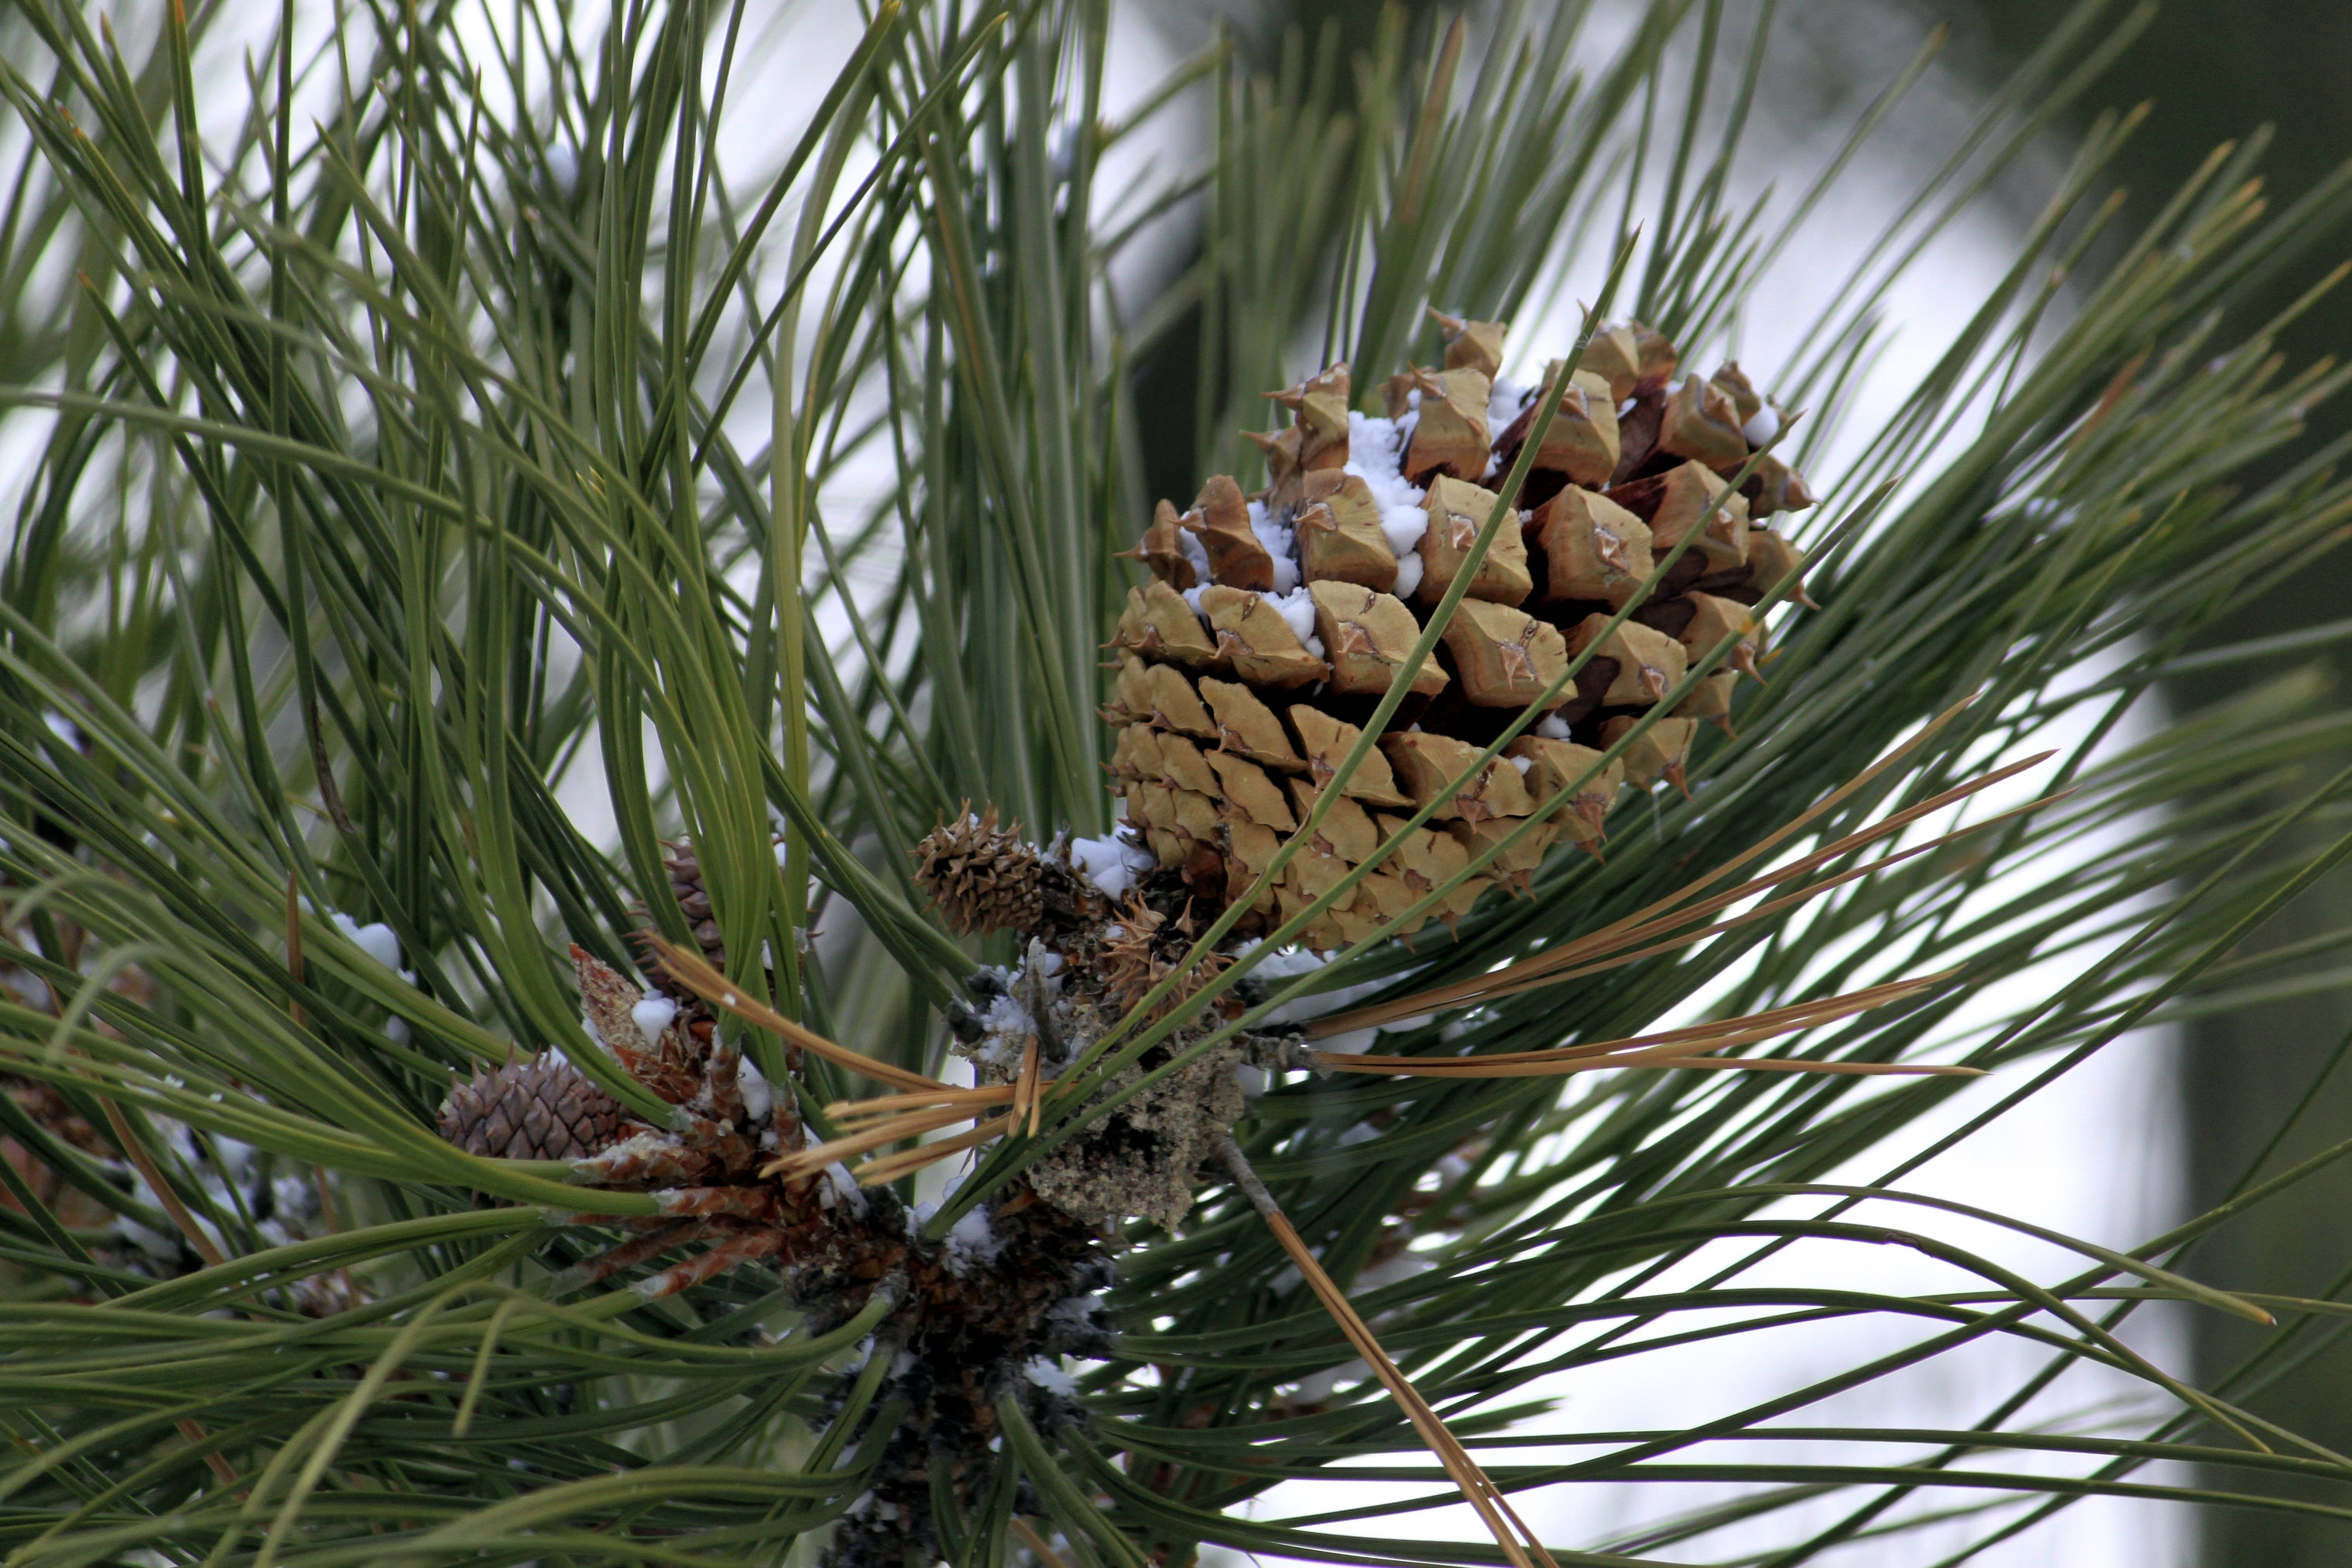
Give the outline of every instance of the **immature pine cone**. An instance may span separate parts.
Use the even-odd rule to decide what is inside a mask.
[[[690,925],[695,939],[711,963],[723,970],[726,964],[725,946],[712,914],[712,907],[697,852],[690,842],[680,842],[674,856],[665,857],[670,890]]]
[[[1013,831],[998,831],[993,809],[983,817],[965,811],[952,823],[943,823],[914,847],[918,880],[961,932],[1025,929],[1034,926],[1044,915],[1044,862],[1037,850]]]
[[[511,1063],[453,1087],[438,1115],[438,1128],[445,1140],[470,1153],[488,1157],[543,1160],[576,1159],[596,1154],[621,1139],[622,1106],[567,1061],[551,1054],[543,1054],[528,1062]]]

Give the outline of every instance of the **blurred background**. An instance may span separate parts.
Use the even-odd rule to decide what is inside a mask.
[[[2336,0],[2165,0],[2153,26],[2124,52],[2095,101],[2122,105],[2151,99],[2156,110],[2126,153],[2122,172],[2145,212],[2220,141],[2271,126],[2276,133],[2264,162],[2273,199],[2288,202],[2352,153],[2352,8]],[[2277,1170],[2343,1137],[2352,1122],[2352,1077],[2338,1067],[2352,1021],[2352,978],[2341,954],[2314,952],[2303,990],[2188,1021],[2180,1054],[2186,1193],[2192,1210],[2223,1199],[2222,1185],[2268,1142],[2307,1093],[2314,1097],[2269,1160]],[[2341,1294],[2347,1281],[2331,1276],[2352,1205],[2352,1172],[2337,1167],[2226,1228],[2202,1258],[2210,1278],[2229,1277],[2245,1288],[2315,1296]],[[2352,1542],[2340,1525],[2208,1510],[2199,1561],[2214,1568],[2309,1568],[2352,1562]],[[2352,1346],[2339,1340],[2252,1402],[2252,1408],[2340,1451],[2352,1445]],[[2312,569],[2225,634],[2285,636],[2299,630],[2352,631],[2352,558],[2340,551],[2313,560]],[[2043,0],[1972,0],[1951,6],[1958,68],[1990,80],[2035,42],[2055,9]],[[2352,297],[2340,292],[2320,303],[2281,340],[2293,361],[2343,355],[2352,344]],[[2261,936],[2266,945],[2301,941],[2343,923],[2352,883],[2339,876]],[[2193,1355],[2201,1375],[2222,1370],[2251,1350],[2253,1338],[2205,1313],[2194,1324]],[[2283,653],[2281,664],[2319,660],[2341,690],[2352,641]],[[2352,427],[2352,408],[2316,410],[2314,434],[2331,440]],[[2219,694],[2214,683],[2183,680],[2173,698],[2185,710]],[[2275,673],[2240,667],[2228,677],[2242,682]]]

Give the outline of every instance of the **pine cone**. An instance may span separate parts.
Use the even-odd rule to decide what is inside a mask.
[[[915,846],[916,878],[961,932],[1034,928],[1045,915],[1045,862],[1037,849],[1019,837],[1018,823],[1012,831],[999,831],[995,810],[977,817],[965,810],[953,823],[942,823]]]
[[[1438,317],[1449,340],[1444,370],[1412,369],[1386,382],[1387,419],[1349,416],[1349,367],[1339,364],[1275,397],[1297,415],[1290,429],[1265,437],[1269,487],[1249,497],[1230,476],[1213,476],[1187,512],[1162,502],[1139,552],[1154,579],[1131,592],[1112,643],[1121,663],[1106,718],[1121,731],[1108,771],[1156,862],[1211,909],[1244,894],[1314,805],[1467,557],[1505,474],[1533,431],[1539,390],[1498,382],[1504,327]],[[1304,940],[1327,949],[1372,934],[1527,819],[1684,679],[1690,662],[1735,632],[1743,638],[1732,663],[1752,674],[1763,633],[1748,609],[1803,558],[1759,519],[1812,504],[1801,478],[1770,458],[1710,517],[1712,494],[1780,423],[1736,364],[1676,382],[1677,351],[1661,335],[1633,324],[1598,333],[1570,378],[1518,502],[1520,528],[1503,528],[1407,697],[1307,848],[1247,913],[1244,931],[1280,923],[1334,886],[1412,810],[1426,804],[1596,639],[1603,640],[1550,713],[1450,798]],[[1681,779],[1696,720],[1729,720],[1728,679],[1711,678],[1607,769],[1434,911],[1450,921],[1495,884],[1523,886],[1553,843],[1594,847],[1621,784]],[[1685,536],[1691,540],[1651,599],[1613,631],[1607,622]]]
[[[694,938],[714,967],[725,969],[726,949],[715,919],[697,853],[689,841],[675,845],[676,854],[664,857],[671,893],[689,924]]]
[[[443,1139],[470,1153],[489,1157],[542,1160],[577,1159],[601,1152],[622,1139],[622,1106],[562,1058],[544,1053],[528,1062],[511,1063],[453,1087],[438,1113],[438,1127]]]

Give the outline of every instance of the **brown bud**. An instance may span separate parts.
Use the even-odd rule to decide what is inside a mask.
[[[1182,789],[1171,790],[1172,829],[1198,841],[1210,843],[1215,841],[1223,824],[1222,796]]]
[[[1465,598],[1442,633],[1453,659],[1463,696],[1475,706],[1519,708],[1538,700],[1565,674],[1567,656],[1564,639],[1557,628],[1511,607]],[[1553,696],[1554,705],[1573,691],[1565,689]]]
[[[1775,531],[1760,528],[1750,530],[1747,560],[1747,601],[1751,602],[1774,590],[1790,572],[1802,570],[1806,559],[1803,551]],[[1804,593],[1801,579],[1790,597],[1809,608],[1819,609]]]
[[[1429,517],[1428,527],[1417,547],[1423,561],[1423,575],[1414,596],[1421,602],[1433,605],[1441,600],[1466,559],[1481,528],[1499,499],[1493,492],[1463,480],[1440,476],[1430,483],[1424,503]],[[1467,591],[1468,597],[1513,605],[1524,601],[1532,589],[1522,531],[1507,518],[1497,533]]]
[[[1380,933],[1382,927],[1391,927],[1390,934],[1407,936],[1425,924],[1425,915],[1391,927],[1391,923],[1401,921],[1418,898],[1402,875],[1386,869],[1366,874],[1357,884],[1357,897],[1345,912],[1334,912],[1334,920],[1344,940],[1352,943]],[[1384,865],[1392,868],[1398,863],[1393,857]]]
[[[1660,391],[1672,382],[1678,367],[1678,351],[1664,335],[1634,322],[1633,329],[1638,356],[1640,378],[1633,392],[1635,397]]]
[[[1271,554],[1251,528],[1247,503],[1234,479],[1223,475],[1209,478],[1191,509],[1179,519],[1184,528],[1200,538],[1208,556],[1212,579],[1216,583],[1235,588],[1269,591],[1275,586]]]
[[[1146,724],[1150,718],[1150,696],[1147,664],[1131,653],[1122,653],[1119,657],[1118,674],[1115,681],[1112,700],[1101,710],[1107,722],[1118,727]]]
[[[1159,735],[1148,726],[1135,725],[1119,729],[1111,760],[1105,767],[1116,781],[1127,783],[1140,779],[1157,779],[1163,767]]]
[[[1130,783],[1128,790],[1126,812],[1129,820],[1150,830],[1165,830],[1172,828],[1174,821],[1173,789],[1168,784],[1146,778]]]
[[[1307,583],[1322,580],[1350,582],[1384,593],[1393,589],[1398,563],[1382,528],[1380,508],[1362,477],[1328,469],[1307,477],[1301,487],[1302,509],[1295,518],[1302,577]]]
[[[1588,486],[1606,485],[1620,461],[1619,425],[1606,380],[1591,371],[1577,371],[1561,391],[1559,410],[1534,460],[1534,469],[1565,474],[1572,483]],[[1497,465],[1505,468],[1514,462],[1539,413],[1539,397],[1531,397],[1510,425],[1494,442]],[[1557,362],[1547,370],[1547,380],[1558,371]]]
[[[1171,830],[1155,827],[1146,827],[1144,834],[1146,843],[1160,866],[1166,869],[1179,869],[1188,864],[1195,851],[1196,841]]]
[[[1742,495],[1749,500],[1751,519],[1758,519],[1780,512],[1792,512],[1806,509],[1817,503],[1801,475],[1769,453],[1757,460],[1757,465],[1742,486]]]
[[[1486,865],[1487,873],[1499,880],[1518,882],[1523,891],[1527,875],[1537,869],[1558,835],[1551,823],[1529,824],[1519,819],[1506,818],[1475,823],[1458,821],[1448,823],[1445,831],[1465,851],[1465,860],[1474,859],[1517,832],[1521,836]]]
[[[1302,473],[1342,466],[1348,459],[1349,408],[1351,395],[1349,365],[1343,361],[1286,391],[1265,394],[1293,411],[1299,437],[1297,461]]]
[[[1309,847],[1351,865],[1362,862],[1378,848],[1378,831],[1370,814],[1359,801],[1343,794],[1336,800],[1318,829]],[[1296,815],[1303,824],[1322,793],[1318,783],[1295,776],[1285,780]]]
[[[1738,677],[1734,671],[1719,669],[1702,679],[1673,711],[1673,717],[1710,720],[1718,724],[1728,736],[1738,738],[1729,718],[1731,695]]]
[[[1418,638],[1421,627],[1410,610],[1394,597],[1347,583],[1325,581],[1308,585],[1317,611],[1317,632],[1332,669],[1331,688],[1341,695],[1379,695],[1385,693]],[[1424,661],[1410,689],[1417,695],[1430,695],[1444,688],[1450,679],[1433,658]]]
[[[1549,601],[1600,601],[1620,609],[1654,570],[1650,528],[1638,517],[1605,497],[1571,485],[1553,497],[1532,513],[1524,534],[1533,548],[1542,550],[1547,563],[1546,597]]]
[[[1295,426],[1275,433],[1243,430],[1238,434],[1259,447],[1265,460],[1269,483],[1265,495],[1268,507],[1279,508],[1296,502],[1301,472],[1298,458],[1301,432]]]
[[[1468,859],[1461,844],[1446,834],[1423,826],[1407,834],[1390,862],[1415,902],[1464,870]],[[1465,883],[1431,912],[1439,918],[1452,920],[1468,913],[1488,883],[1482,880]]]
[[[1335,889],[1347,875],[1349,867],[1335,859],[1311,854],[1296,855],[1284,872],[1279,900],[1281,919],[1288,921],[1318,899]]]
[[[1736,361],[1726,361],[1710,377],[1711,383],[1730,401],[1735,412],[1734,423],[1743,427],[1763,409],[1763,400]]]
[[[1735,668],[1756,676],[1755,657],[1764,647],[1762,630],[1745,606],[1728,599],[1696,591],[1644,609],[1636,615],[1642,622],[1677,637],[1691,663],[1704,656],[1727,637],[1738,636],[1741,641],[1727,656]]]
[[[1280,840],[1273,829],[1244,820],[1231,823],[1227,835],[1228,894],[1236,900],[1261,878],[1279,849]],[[1276,891],[1269,886],[1248,903],[1252,912],[1271,912],[1276,906]]]

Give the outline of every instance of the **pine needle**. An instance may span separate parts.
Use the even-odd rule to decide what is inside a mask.
[[[1735,1070],[1961,1076],[1981,1075],[1981,1070],[1951,1066],[1812,1061],[1775,1059],[1696,1061],[1687,1053],[1729,1048],[1801,1030],[1915,998],[1947,983],[1961,972],[1958,967],[1940,973],[1753,1014],[1642,1036],[1538,1051],[1460,1057],[1433,1057],[1385,1054],[1315,1052],[1317,1065],[1337,1071],[1391,1073],[1407,1076],[1473,1078],[1550,1075],[1616,1068],[1704,1066]]]
[[[1219,1156],[1334,1322],[1392,1396],[1513,1564],[1519,1568],[1556,1568],[1551,1557],[1485,1472],[1387,1354],[1373,1333],[1298,1235],[1257,1176],[1236,1142],[1228,1134],[1219,1144]]]
[[[705,1001],[756,1027],[777,1033],[793,1045],[877,1081],[898,1084],[903,1089],[952,1091],[952,1085],[880,1061],[823,1037],[744,996],[702,956],[675,946],[656,935],[647,934],[645,940],[667,974]]]
[[[1538,956],[1478,976],[1392,1000],[1316,1019],[1308,1028],[1309,1038],[1320,1038],[1445,1009],[1461,1007],[1574,977],[1558,972],[1631,946],[1806,874],[2047,759],[2053,753],[2042,752],[1990,772],[1822,848],[1768,873],[1686,907],[1675,907],[1755,857],[1756,850],[1747,852],[1644,909]],[[1828,880],[1771,907],[1777,912],[1868,873],[2063,799],[2065,790]],[[1620,963],[1685,946],[1745,923],[1738,920],[1622,956]],[[1774,834],[1768,842],[1780,841],[1831,806],[1835,795]],[[1866,773],[1838,794],[1859,788],[1871,776]],[[1575,969],[1580,976],[1606,966]]]

